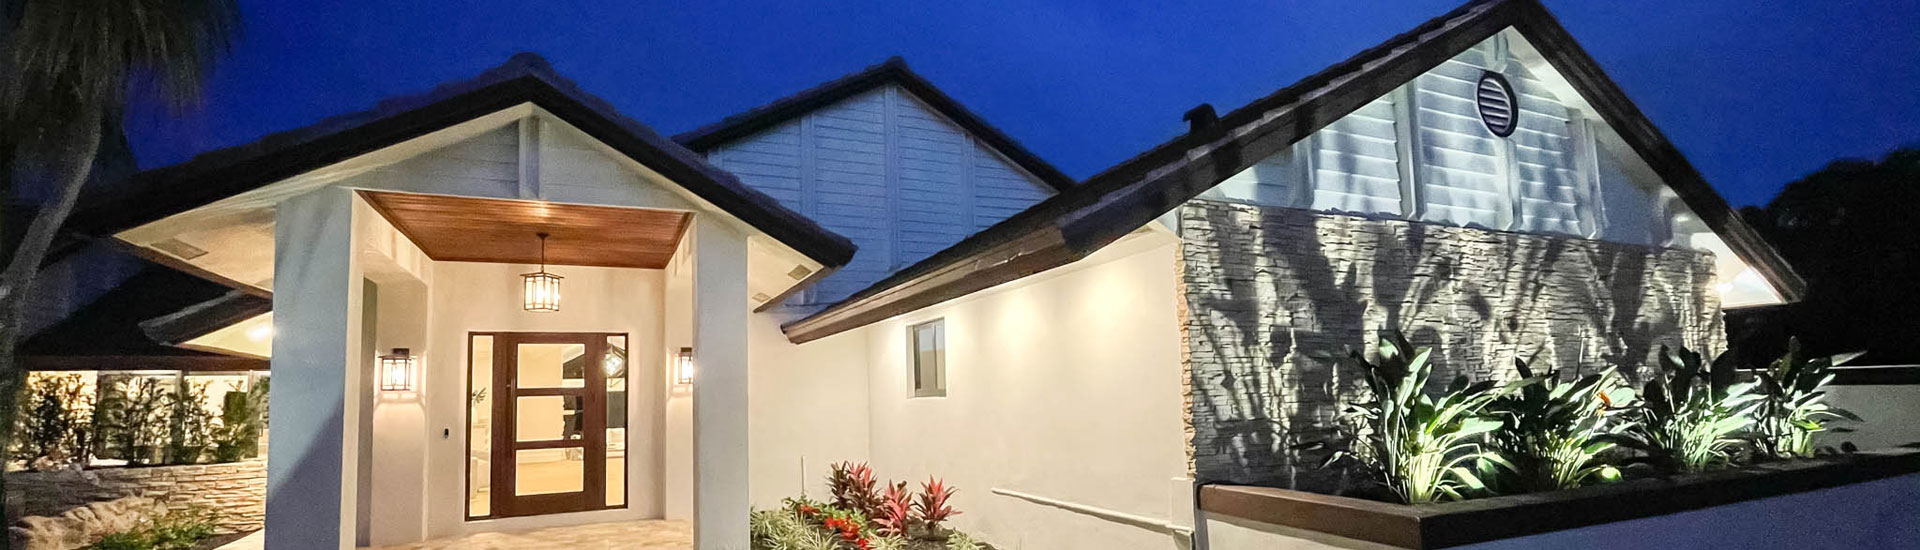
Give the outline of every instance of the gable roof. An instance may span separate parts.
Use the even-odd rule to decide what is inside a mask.
[[[1274,154],[1506,28],[1513,27],[1537,47],[1547,59],[1675,192],[1738,256],[1770,282],[1790,302],[1804,293],[1805,281],[1727,204],[1537,0],[1475,0],[1240,108],[1088,178],[1079,185],[1023,211],[814,314],[782,325],[790,340],[804,343],[1077,261],[1254,164]]]
[[[58,322],[34,334],[22,344],[21,355],[29,370],[266,370],[267,360],[175,347],[179,343],[270,310],[271,300],[237,291],[193,275],[151,263],[140,272]],[[219,304],[220,316],[197,315],[191,320],[175,318],[185,311],[207,310],[209,304]],[[164,323],[164,331],[154,331],[156,321]]]
[[[1055,191],[1065,191],[1075,186],[1074,180],[962,105],[909,68],[901,57],[896,56],[870,67],[725,118],[720,121],[677,135],[673,139],[691,149],[702,153],[784,123],[835,103],[890,84],[902,87],[921,101],[974,136]]]
[[[88,237],[104,237],[485,115],[525,103],[534,104],[689,190],[695,195],[830,269],[850,261],[855,249],[851,241],[786,208],[707,162],[699,155],[624,116],[604,100],[580,90],[572,81],[558,75],[544,59],[532,53],[521,53],[471,79],[444,84],[425,94],[386,100],[370,110],[332,117],[306,127],[273,134],[248,144],[203,153],[184,163],[137,173],[119,192],[83,203],[66,226],[67,231]]]

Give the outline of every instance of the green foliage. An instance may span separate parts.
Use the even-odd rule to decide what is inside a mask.
[[[1544,491],[1579,487],[1591,479],[1617,480],[1620,472],[1610,465],[1600,463],[1596,458],[1615,446],[1605,436],[1620,434],[1632,426],[1612,404],[1624,406],[1633,400],[1632,392],[1613,369],[1580,378],[1570,383],[1562,383],[1553,371],[1536,377],[1525,361],[1516,360],[1516,369],[1522,378],[1509,384],[1510,391],[1489,403],[1488,413],[1502,422],[1501,428],[1490,435],[1490,443],[1512,466],[1511,470],[1493,472],[1499,491],[1505,493]]]
[[[160,461],[163,454],[162,444],[168,437],[167,403],[170,383],[164,383],[158,377],[118,375],[114,376],[102,376],[94,420],[98,435],[95,454],[103,458],[118,458],[133,464],[152,464]]]
[[[1763,452],[1776,458],[1801,458],[1814,456],[1813,435],[1829,429],[1829,424],[1836,420],[1861,421],[1854,413],[1826,404],[1824,387],[1834,379],[1831,368],[1858,357],[1861,353],[1813,358],[1804,353],[1799,339],[1789,339],[1788,352],[1773,362],[1766,371],[1758,373],[1759,387],[1763,394],[1758,419],[1758,433],[1755,438]]]
[[[176,383],[174,391],[166,393],[168,443],[164,460],[168,464],[191,464],[201,462],[206,452],[212,445],[215,417],[206,407],[208,383],[196,383],[182,379]]]
[[[199,507],[185,510],[171,512],[128,531],[109,534],[88,546],[85,550],[195,550],[201,542],[213,535],[216,527],[216,514]]]
[[[94,401],[86,381],[77,375],[33,376],[26,388],[23,405],[16,416],[16,432],[20,436],[15,442],[12,458],[28,465],[40,462],[61,466],[85,463],[90,454],[94,433],[92,420]]]
[[[1414,348],[1402,333],[1383,331],[1378,344],[1379,362],[1369,362],[1359,350],[1351,353],[1350,362],[1363,371],[1370,395],[1366,401],[1346,404],[1341,415],[1348,448],[1333,454],[1330,463],[1351,459],[1406,502],[1415,504],[1462,498],[1464,492],[1486,488],[1479,478],[1465,466],[1472,464],[1486,470],[1484,464],[1504,464],[1504,459],[1480,445],[1483,435],[1500,427],[1500,422],[1481,416],[1485,407],[1502,394],[1493,382],[1470,383],[1464,376],[1454,379],[1437,399],[1423,393],[1431,372],[1430,348]]]
[[[981,548],[981,545],[972,540],[970,536],[962,532],[952,531],[946,540],[945,547],[946,550],[977,550]]]
[[[1706,378],[1701,355],[1685,348],[1671,349],[1663,346],[1660,355],[1660,375],[1646,384],[1633,414],[1635,425],[1626,435],[1612,440],[1646,453],[1658,465],[1670,470],[1698,472],[1730,463],[1743,434],[1751,425],[1760,401],[1752,383],[1733,384],[1715,383]]]
[[[269,390],[268,379],[263,379],[245,392],[231,391],[225,394],[219,425],[215,430],[213,438],[213,461],[218,463],[235,462],[255,456],[259,451],[259,437],[264,429],[265,411]]]

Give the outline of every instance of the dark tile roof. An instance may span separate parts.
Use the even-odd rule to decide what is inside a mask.
[[[1074,180],[965,107],[908,67],[902,58],[896,56],[857,72],[824,83],[688,132],[676,135],[673,139],[696,151],[704,152],[786,122],[810,112],[889,84],[898,85],[1056,191],[1064,191],[1074,186]]]
[[[572,81],[558,75],[545,60],[535,54],[521,53],[473,78],[441,85],[428,93],[383,101],[371,110],[332,117],[303,128],[272,134],[251,143],[204,153],[185,163],[137,173],[119,192],[86,199],[65,228],[80,237],[103,237],[491,113],[525,103],[533,103],[682,186],[701,198],[832,269],[845,264],[856,249],[851,242],[738,181],[732,174],[708,165],[701,156],[622,115],[607,102],[578,88]]]
[[[36,333],[22,344],[20,353],[30,370],[130,370],[153,369],[192,370],[249,370],[266,368],[267,361],[177,347],[173,345],[270,310],[270,300],[237,292],[219,284],[170,268],[152,264],[59,322]],[[230,311],[249,314],[216,318],[202,316],[192,322],[176,322],[171,333],[173,340],[157,340],[144,325],[154,319],[176,315],[182,311],[205,307],[207,302],[226,302]]]
[[[1793,301],[1799,298],[1805,285],[1780,256],[1741,219],[1536,0],[1475,0],[1306,78],[1088,178],[1079,185],[1015,215],[811,315],[782,325],[790,340],[804,342],[845,331],[1076,261],[1249,167],[1506,28],[1517,28],[1594,107],[1733,251]]]

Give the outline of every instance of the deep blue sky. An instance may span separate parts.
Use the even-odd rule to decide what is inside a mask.
[[[541,53],[563,74],[665,134],[677,133],[898,55],[944,90],[1075,178],[1084,177],[1182,132],[1181,113],[1201,101],[1227,111],[1453,8],[1455,0],[1223,2],[1151,2],[1006,0],[716,3],[679,1],[528,2],[524,0],[311,2],[304,0],[241,0],[247,32],[213,78],[201,106],[182,115],[150,111],[136,114],[129,130],[141,168],[162,167],[207,150],[237,144],[477,73],[524,49]],[[1652,119],[1735,205],[1764,203],[1785,183],[1840,157],[1877,157],[1899,144],[1920,144],[1920,2],[1897,0],[1790,2],[1631,0],[1547,0],[1550,9]]]

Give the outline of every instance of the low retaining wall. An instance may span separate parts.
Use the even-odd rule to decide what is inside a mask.
[[[51,472],[14,472],[6,475],[7,509],[10,520],[23,516],[56,516],[70,509],[97,502],[135,496],[151,498],[174,510],[197,506],[217,512],[222,533],[257,530],[263,525],[267,470],[265,460],[250,460],[241,462],[221,464],[63,470]]]

